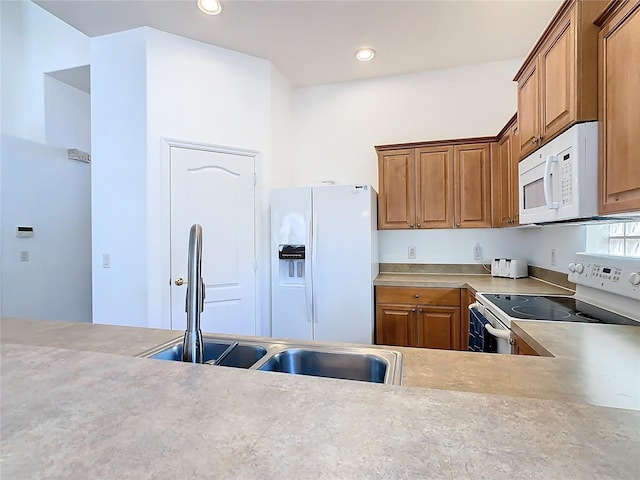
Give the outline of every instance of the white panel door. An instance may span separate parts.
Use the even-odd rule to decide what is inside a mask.
[[[202,275],[206,288],[205,306],[201,318],[201,328],[203,332],[226,333],[256,335],[255,306],[256,293],[255,248],[255,161],[254,157],[171,146],[170,150],[171,196],[171,329],[182,330],[186,328],[185,298],[187,287],[174,285],[177,277],[187,278],[188,238],[191,225],[197,223],[201,225],[203,234]]]
[[[372,250],[373,235],[372,222],[372,195],[369,186],[345,186],[313,187],[313,219],[312,264],[314,292],[314,340],[331,341],[371,344],[373,339]]]

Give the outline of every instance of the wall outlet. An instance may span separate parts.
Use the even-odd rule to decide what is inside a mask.
[[[551,264],[552,266],[556,266],[557,264],[556,249],[551,249]]]
[[[21,251],[20,254],[20,262],[29,262],[29,251]]]
[[[102,267],[105,268],[110,268],[111,266],[110,254],[103,254],[102,259]]]
[[[482,248],[480,244],[478,243],[477,243],[474,248],[473,253],[475,262],[476,261],[482,261],[483,256],[482,252]]]
[[[414,246],[409,246],[408,249],[408,259],[416,259],[416,247]]]

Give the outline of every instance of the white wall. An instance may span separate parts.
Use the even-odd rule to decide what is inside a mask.
[[[92,176],[92,227],[93,249],[92,255],[93,323],[102,323],[147,326],[147,208],[146,195],[147,191],[146,62],[145,28],[128,31],[91,39],[91,70]],[[104,254],[110,255],[111,268],[103,268]]]
[[[411,230],[380,231],[379,236],[382,245],[380,263],[439,263],[466,264],[480,263],[474,260],[474,248],[478,242],[482,248],[483,262],[488,264],[493,258],[502,257],[524,259],[531,265],[566,273],[568,265],[572,260],[576,252],[585,250],[586,227],[578,225],[546,225],[540,226],[499,229]],[[408,260],[408,246],[416,246],[416,259]],[[555,249],[555,266],[551,261],[551,249]]]
[[[498,257],[517,258],[528,259],[528,246],[522,242],[525,237],[524,230],[516,229],[435,229],[433,230],[387,230],[379,232],[380,242],[384,247],[380,253],[380,263],[436,263],[467,264],[480,263],[474,260],[474,249],[477,243],[482,247],[483,263],[490,263],[491,259]],[[408,260],[408,246],[416,246],[416,259]]]
[[[44,87],[45,73],[89,64],[89,42],[88,37],[36,5],[28,1],[2,1],[0,5],[2,10],[2,126],[4,134],[44,143],[46,139],[45,118],[45,92]]]
[[[318,184],[323,180],[333,180],[339,183],[371,183],[377,190],[377,159],[374,145],[491,135],[496,135],[516,110],[516,85],[511,79],[521,64],[520,58],[499,62],[435,71],[299,89],[295,91],[296,154],[294,186]]]
[[[167,313],[160,311],[164,299],[168,299],[169,292],[167,285],[169,254],[167,246],[160,241],[167,233],[157,212],[169,209],[168,199],[161,194],[161,179],[166,177],[161,160],[161,138],[167,138],[257,151],[256,170],[259,181],[256,191],[257,209],[257,237],[258,247],[269,242],[269,225],[267,213],[272,167],[271,138],[271,63],[262,59],[147,28],[147,116],[148,120],[147,193],[147,258],[148,262],[149,322],[153,325],[169,327]],[[269,298],[269,259],[258,249],[258,291],[257,332],[262,329],[261,325],[269,325],[269,304],[262,301]],[[168,267],[164,272],[158,267],[163,263]],[[216,232],[202,232],[210,235]]]
[[[89,42],[87,37],[30,2],[1,2],[2,50],[1,116],[2,120],[1,176],[2,246],[2,316],[10,316],[91,322],[90,223],[90,165],[66,159],[66,148],[75,148],[90,151],[90,103],[88,94],[47,76],[46,72],[89,64]],[[15,231],[17,225],[34,226],[35,236],[29,239],[17,239]],[[21,251],[29,251],[29,262],[20,262]]]
[[[265,182],[271,172],[271,66],[267,61],[147,28],[92,39],[92,111],[94,170],[93,182],[94,242],[94,318],[95,322],[168,327],[168,278],[169,252],[165,217],[169,209],[166,187],[167,166],[163,159],[163,138],[255,150],[260,152],[257,157],[259,211],[258,218],[265,220],[270,184]],[[259,242],[268,242],[268,224],[258,224]],[[102,253],[111,253],[112,268],[102,268]],[[259,268],[268,270],[269,260],[260,258]],[[259,320],[268,323],[268,305]],[[269,291],[269,284],[260,284],[260,292]]]
[[[575,252],[584,252],[586,249],[586,226],[582,225],[545,225],[537,228],[525,229],[521,230],[526,234],[524,241],[527,247],[528,257],[530,260],[530,264],[552,270],[563,272],[567,272],[567,266],[574,258]],[[555,249],[556,264],[552,265],[551,258],[551,249]]]
[[[271,184],[273,188],[287,187],[294,184],[292,167],[297,160],[295,153],[295,130],[296,120],[294,116],[294,91],[289,82],[278,69],[272,66],[271,71],[271,113],[273,169],[271,173]]]
[[[90,183],[90,165],[67,159],[66,148],[55,148],[39,143],[7,136],[2,136],[2,316],[21,318],[53,319],[83,322],[91,322],[91,276],[89,259],[91,250],[89,189]],[[33,226],[35,231],[33,238],[16,238],[16,226]],[[19,255],[24,251],[29,253],[29,262],[22,262]]]

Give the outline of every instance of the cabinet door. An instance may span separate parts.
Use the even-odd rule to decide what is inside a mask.
[[[416,316],[417,314],[415,306],[405,305],[378,304],[376,308],[376,344],[387,345],[406,346],[413,347],[417,346],[416,341]]]
[[[513,343],[511,346],[511,354],[522,355],[539,356],[539,354],[527,343],[520,337],[514,333],[512,339],[513,337]]]
[[[453,147],[442,146],[416,149],[416,173],[417,179],[416,206],[417,228],[452,228],[454,215],[453,200]]]
[[[405,229],[414,228],[415,222],[415,161],[413,149],[407,149],[390,152],[379,152],[379,183],[378,206],[378,229]]]
[[[491,181],[490,158],[490,143],[485,143],[464,145],[454,147],[455,200],[455,226],[464,228],[483,227],[491,227]]]
[[[519,131],[517,123],[511,130],[511,145],[512,149],[511,154],[511,184],[510,191],[512,218],[512,224],[517,225],[519,224],[519,173],[518,168],[519,162],[518,153]]]
[[[512,172],[511,151],[512,147],[511,132],[507,131],[499,140],[496,144],[492,145],[491,165],[492,177],[492,204],[493,226],[498,227],[502,227],[509,226],[512,222],[512,203],[511,199],[512,181]]]
[[[537,148],[538,137],[540,133],[540,102],[539,79],[538,65],[535,58],[531,66],[524,74],[519,82],[517,87],[518,99],[519,159],[521,159]]]
[[[460,350],[464,351],[468,351],[469,341],[469,311],[468,307],[476,301],[475,294],[467,289],[461,289],[461,311]]]
[[[427,348],[455,350],[460,350],[460,308],[456,307],[446,307],[418,305],[417,338],[417,346]]]
[[[599,211],[603,214],[640,210],[640,94],[640,15],[640,3],[629,3],[616,14],[600,33],[599,55],[601,72],[599,85],[600,125],[599,191],[600,201]]]
[[[576,83],[575,32],[574,17],[577,9],[572,9],[558,25],[543,46],[539,58],[541,101],[541,141],[546,142],[576,120]]]

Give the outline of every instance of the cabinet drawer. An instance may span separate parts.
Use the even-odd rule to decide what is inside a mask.
[[[376,289],[376,300],[379,303],[422,304],[427,305],[456,306],[460,306],[460,290],[456,288],[436,288],[414,287],[394,287],[378,286]]]

